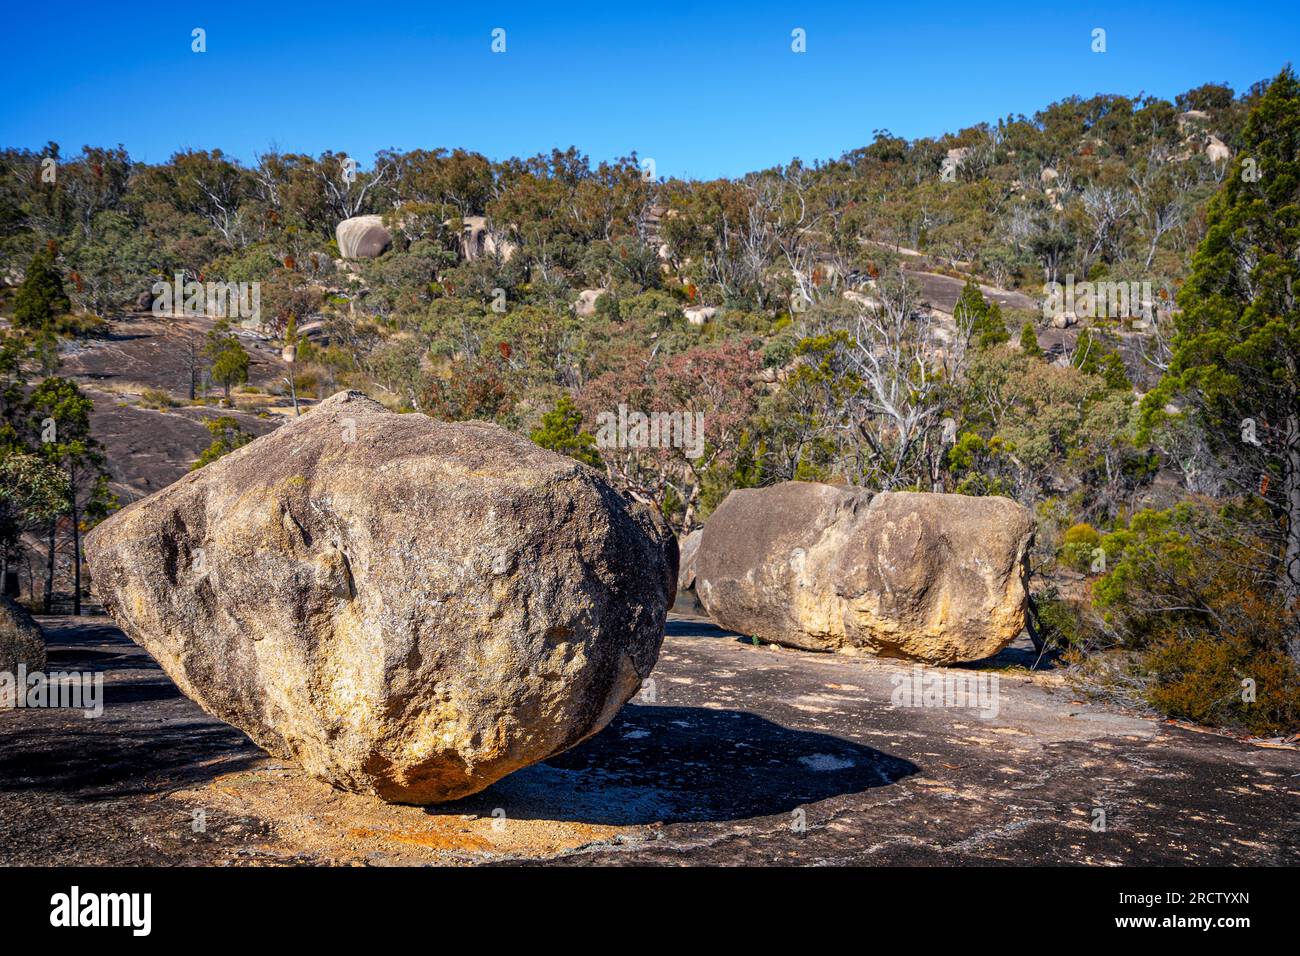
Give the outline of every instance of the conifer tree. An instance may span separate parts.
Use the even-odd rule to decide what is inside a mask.
[[[1238,491],[1263,500],[1274,518],[1270,525],[1278,543],[1271,567],[1286,606],[1300,614],[1300,82],[1289,67],[1275,78],[1248,117],[1230,176],[1207,207],[1205,236],[1194,255],[1191,274],[1178,296],[1182,312],[1177,316],[1169,368],[1158,387],[1147,396],[1142,412],[1148,433],[1166,417],[1169,403],[1182,403],[1182,414],[1195,420]],[[1299,638],[1290,650],[1300,660]]]
[[[51,251],[42,248],[33,258],[16,295],[14,315],[14,324],[19,327],[38,329],[45,327],[56,317],[69,311],[72,305],[65,291]]]

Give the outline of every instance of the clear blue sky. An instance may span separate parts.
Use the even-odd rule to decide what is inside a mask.
[[[86,145],[125,145],[135,158],[158,163],[180,148],[219,148],[246,161],[271,146],[297,152],[346,151],[367,165],[376,149],[461,146],[498,158],[575,145],[597,161],[637,151],[666,176],[734,175],[791,159],[827,159],[870,142],[876,128],[914,139],[1037,108],[1072,94],[1145,92],[1168,97],[1206,81],[1227,82],[1238,90],[1277,71],[1300,52],[1300,4],[1255,0],[1095,4],[1062,9],[1055,3],[927,0],[914,4],[768,2],[676,4],[654,0],[551,3],[539,8],[478,2],[280,2],[60,3],[22,0],[7,6],[0,145],[37,148],[54,139],[68,155]],[[191,53],[191,29],[207,29],[207,53]],[[1090,52],[1092,28],[1107,30],[1107,53]],[[791,29],[807,30],[807,53],[791,53]],[[506,29],[506,54],[491,53],[491,30]]]

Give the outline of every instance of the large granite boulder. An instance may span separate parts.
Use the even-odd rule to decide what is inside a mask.
[[[376,258],[392,246],[392,237],[379,215],[363,215],[344,220],[336,226],[336,239],[340,255],[343,259]]]
[[[46,654],[44,641],[40,628],[24,608],[6,596],[0,595],[0,675],[9,675],[8,679],[0,680],[0,707],[12,707],[15,703],[13,692],[18,687],[19,667],[25,667],[27,673],[45,670],[46,664]]]
[[[778,643],[806,649],[858,652],[943,664],[986,658],[1011,642],[1022,631],[1027,597],[1021,570],[1035,528],[1029,511],[1006,498],[917,493],[870,493],[863,489],[815,483],[789,482],[768,488],[732,491],[706,522],[695,563],[695,589],[709,616],[722,627]]]
[[[87,557],[97,595],[129,636],[152,654],[186,695],[272,752],[343,788],[411,804],[444,801],[479,791],[510,772],[568,749],[605,727],[655,665],[677,576],[677,543],[660,518],[627,503],[597,472],[489,423],[439,423],[420,414],[393,414],[358,392],[343,392],[308,413],[112,516],[87,536]]]

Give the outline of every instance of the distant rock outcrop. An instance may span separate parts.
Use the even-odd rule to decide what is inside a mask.
[[[1215,163],[1226,161],[1230,159],[1232,154],[1231,149],[1216,136],[1210,134],[1207,139],[1205,150],[1206,157],[1210,162]]]
[[[112,516],[87,536],[87,556],[96,592],[128,635],[151,653],[182,691],[215,716],[240,728],[265,749],[342,788],[409,803],[439,802],[474,793],[509,773],[571,747],[603,728],[638,688],[656,661],[677,575],[676,539],[650,511],[628,504],[596,472],[489,423],[440,423],[419,414],[392,414],[360,393],[344,391],[308,413]]]
[[[695,565],[695,589],[709,616],[720,626],[777,643],[806,649],[863,652],[940,664],[982,659],[1005,647],[1023,630],[1026,596],[1021,567],[1035,527],[1029,511],[1006,498],[917,493],[871,493],[861,488],[789,481],[770,488],[733,490],[706,522]]]
[[[967,159],[973,151],[973,147],[958,147],[947,150],[946,154],[946,158],[949,164],[954,168],[959,168]]]
[[[865,309],[874,310],[882,308],[882,304],[879,298],[869,293],[850,289],[842,291],[842,297],[846,300]]]
[[[13,691],[17,686],[19,667],[24,667],[27,672],[44,671],[46,664],[46,652],[41,630],[26,610],[6,596],[0,595],[0,674],[10,675],[9,680],[0,681],[0,708],[14,706]]]
[[[1232,150],[1217,136],[1209,132],[1211,117],[1207,112],[1200,110],[1188,110],[1178,115],[1177,120],[1178,129],[1188,147],[1203,150],[1206,157],[1211,163],[1225,162],[1231,158]],[[1191,152],[1184,152],[1178,157],[1185,159]]]
[[[339,251],[342,259],[376,258],[392,246],[392,237],[379,215],[364,215],[347,219],[339,223],[336,229],[336,237]]]
[[[487,225],[487,218],[483,216],[465,216],[461,218],[462,228],[459,243],[459,253],[462,260],[473,260],[485,255],[492,256],[499,252],[503,260],[509,261],[517,249],[517,244],[506,239],[499,242]],[[455,220],[447,220],[444,225],[451,226]]]

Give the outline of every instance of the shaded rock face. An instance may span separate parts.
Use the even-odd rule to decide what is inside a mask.
[[[377,257],[391,247],[392,237],[379,215],[364,215],[347,219],[339,223],[336,228],[336,238],[341,257],[345,259],[370,258]]]
[[[18,667],[25,666],[27,672],[44,671],[46,664],[45,644],[39,627],[25,609],[6,596],[0,595],[0,674],[10,674],[13,680],[0,682],[0,707],[13,707],[12,689],[17,683]]]
[[[272,752],[341,787],[399,802],[424,803],[453,799],[482,789],[510,772],[565,750],[600,730],[633,694],[656,662],[677,573],[677,543],[660,519],[628,504],[594,471],[488,423],[441,424],[419,414],[394,415],[358,392],[343,392],[307,414],[116,514],[87,536],[87,556],[96,592],[128,635],[152,654],[186,695]]]
[[[679,542],[679,560],[678,591],[694,589],[696,580],[696,567],[699,545],[703,535],[702,529],[696,529]]]
[[[679,553],[679,570],[677,582],[677,599],[673,608],[673,612],[694,616],[703,616],[705,612],[695,591],[696,575],[696,561],[699,545],[702,538],[702,529],[697,529],[678,541]]]
[[[916,493],[883,493],[873,496],[864,489],[815,483],[789,482],[768,488],[733,491],[706,522],[696,560],[696,591],[709,616],[723,628],[804,649],[862,652],[939,664],[978,660],[1000,651],[1023,630],[1026,596],[1021,568],[1035,528],[1029,511],[1006,498]]]

